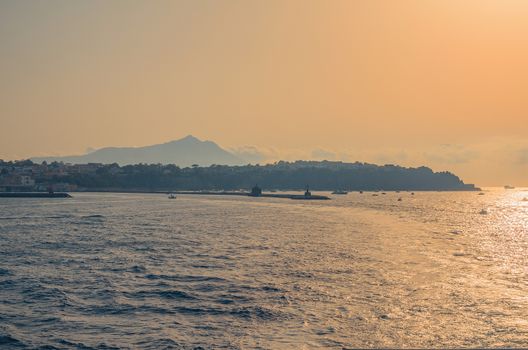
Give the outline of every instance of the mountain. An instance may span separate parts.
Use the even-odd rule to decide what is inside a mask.
[[[75,164],[98,163],[108,164],[117,163],[120,165],[125,165],[142,163],[151,164],[175,164],[182,167],[190,166],[196,164],[203,166],[208,166],[213,164],[230,165],[240,165],[246,163],[241,159],[223,149],[215,143],[211,141],[202,141],[191,135],[181,139],[161,144],[142,147],[109,147],[100,149],[83,155],[58,157],[46,157],[32,158],[31,160],[37,163],[41,163],[42,161],[51,162],[55,161]]]

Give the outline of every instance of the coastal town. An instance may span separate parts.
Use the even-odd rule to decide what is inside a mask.
[[[48,163],[44,162],[40,164],[35,163],[30,160],[14,161],[6,161],[0,160],[0,192],[28,192],[35,191],[39,192],[50,191],[64,191],[66,192],[78,190],[78,185],[62,181],[70,175],[86,175],[95,174],[97,170],[104,165],[99,163],[81,164],[68,164],[57,162]]]

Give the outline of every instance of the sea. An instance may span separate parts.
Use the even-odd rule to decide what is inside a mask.
[[[312,201],[234,196],[178,195],[174,201],[161,194],[116,194],[74,193],[71,199],[0,199],[0,349],[294,349],[528,347],[528,189],[487,188],[479,192],[352,192],[347,195],[330,195],[331,201]]]

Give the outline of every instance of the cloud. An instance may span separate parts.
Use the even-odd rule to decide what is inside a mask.
[[[259,163],[267,159],[269,157],[263,153],[260,149],[254,146],[240,146],[242,147],[230,148],[229,151],[239,158],[249,163]]]
[[[375,163],[380,164],[395,163],[397,164],[409,160],[410,157],[407,151],[399,149],[385,149],[363,150],[359,149],[353,150],[337,150],[318,148],[312,150],[267,148],[255,146],[230,147],[228,150],[240,158],[250,163],[270,163],[281,160],[287,161],[304,160],[323,160],[353,162],[358,161]]]
[[[271,163],[282,160],[286,161],[305,160],[310,160],[314,159],[312,151],[297,149],[280,149],[268,147],[252,146],[243,146],[239,147],[232,147],[227,149],[229,151],[238,157],[252,164],[259,163]]]
[[[528,147],[526,148],[520,149],[518,152],[518,164],[524,165],[528,165]]]
[[[249,146],[243,146],[239,147],[232,147],[227,149],[229,151],[238,157],[252,164],[261,163],[272,163],[281,160],[288,161],[312,159],[311,152],[295,149],[278,149],[269,147]]]
[[[311,159],[316,160],[334,160],[338,158],[336,154],[336,153],[327,150],[321,149],[316,149],[311,152]]]
[[[372,159],[377,163],[387,164],[390,163],[400,163],[407,160],[408,158],[408,153],[402,150],[387,150],[380,152],[376,152],[371,159]]]
[[[435,163],[440,164],[461,164],[468,163],[479,158],[480,154],[477,150],[472,149],[462,145],[442,144],[437,148],[427,151],[423,153],[425,160]]]

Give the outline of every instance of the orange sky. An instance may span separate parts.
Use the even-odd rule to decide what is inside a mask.
[[[465,180],[481,185],[528,184],[528,2],[518,0],[312,1],[305,0],[255,1],[61,1],[35,2],[7,1],[0,2],[0,158],[11,159],[31,156],[81,154],[89,147],[148,145],[191,135],[215,141],[226,148],[257,150],[269,159],[324,158],[430,166],[436,170],[452,170]]]

